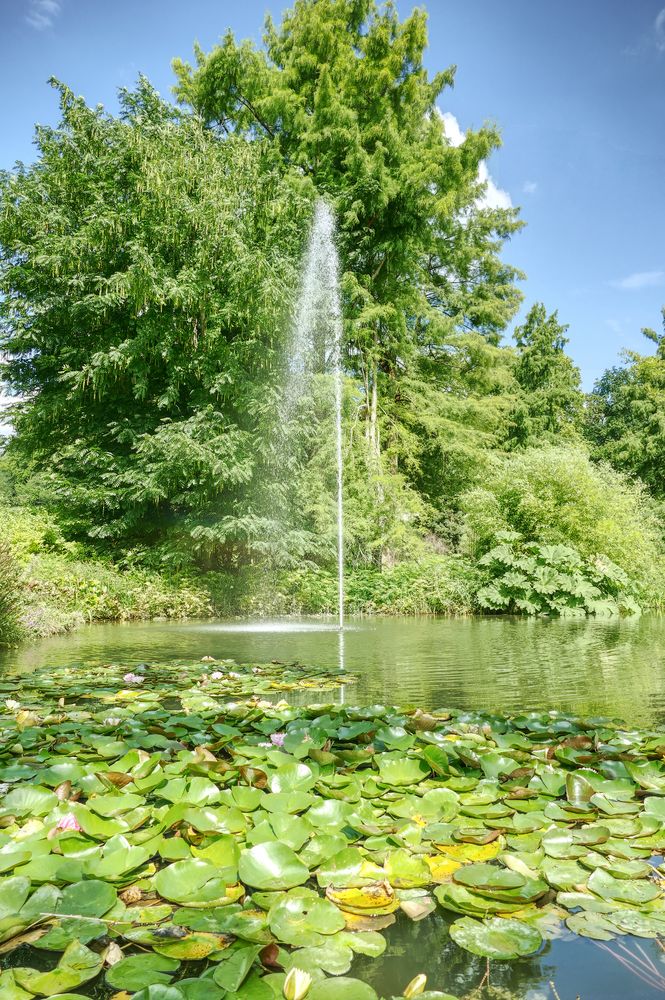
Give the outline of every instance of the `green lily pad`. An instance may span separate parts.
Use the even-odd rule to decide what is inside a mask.
[[[179,967],[180,961],[156,954],[146,953],[125,957],[108,969],[105,976],[108,984],[118,990],[138,991],[150,985],[170,983],[173,974]]]
[[[658,886],[643,879],[639,880],[618,879],[601,869],[596,869],[589,877],[587,884],[589,889],[602,898],[615,900],[628,903],[639,904],[646,903],[659,897],[660,893]]]
[[[77,941],[73,941],[67,947],[55,969],[49,972],[43,972],[30,968],[14,968],[14,977],[19,986],[36,995],[52,996],[56,994],[69,991],[82,985],[97,976],[103,966],[103,958]]]
[[[378,766],[381,780],[387,784],[395,786],[400,786],[416,784],[430,775],[430,767],[426,760],[418,757],[410,757],[403,754],[394,752],[377,755],[375,759]]]
[[[276,939],[280,942],[300,947],[315,946],[321,944],[325,936],[333,934],[344,929],[345,919],[339,909],[326,899],[304,897],[294,894],[289,894],[272,906],[269,912],[269,926]]]
[[[30,785],[26,784],[14,788],[4,796],[0,813],[7,815],[42,817],[52,810],[59,802],[57,796],[49,789],[40,785]]]
[[[573,914],[566,918],[566,924],[569,929],[582,936],[601,941],[609,941],[615,937],[617,930],[616,926],[606,917],[601,913],[584,911],[580,913]]]
[[[453,879],[458,883],[473,889],[484,889],[488,890],[499,889],[517,889],[526,885],[527,879],[522,875],[514,871],[489,864],[479,863],[466,865],[453,874]]]
[[[377,994],[371,986],[356,979],[342,977],[323,981],[313,984],[306,1000],[378,1000]]]
[[[239,990],[249,973],[261,949],[260,946],[238,943],[230,948],[213,973],[213,977],[216,984],[231,993]]]
[[[194,897],[210,883],[214,882],[216,892],[220,882],[220,871],[211,861],[199,859],[188,859],[176,862],[160,870],[155,877],[155,888],[161,897],[176,902],[185,902]]]
[[[133,996],[131,1000],[186,1000],[185,994],[177,987],[158,984],[154,984],[144,988]]]
[[[58,906],[58,912],[69,915],[74,915],[90,917],[100,917],[107,913],[116,902],[117,896],[115,889],[103,881],[92,880],[80,881],[67,886],[63,889]]]
[[[491,959],[508,960],[519,958],[537,952],[542,943],[542,938],[538,930],[518,920],[505,918],[491,918],[481,921],[465,917],[451,924],[450,934],[455,943],[474,954]]]
[[[265,890],[288,889],[304,883],[309,877],[309,871],[291,848],[279,843],[265,843],[241,852],[239,864],[239,875],[242,882],[254,888]]]

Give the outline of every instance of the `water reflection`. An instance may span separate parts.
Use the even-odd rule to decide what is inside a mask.
[[[552,709],[619,716],[638,725],[665,721],[665,618],[653,615],[637,619],[597,621],[489,618],[459,619],[389,619],[355,620],[341,636],[334,622],[288,621],[249,623],[147,623],[90,627],[70,636],[51,639],[1,655],[0,666],[26,672],[49,662],[53,664],[183,658],[198,658],[206,654],[241,661],[297,661],[315,666],[340,667],[358,676],[359,683],[344,690],[345,701],[405,703],[426,708],[449,707],[518,711],[528,708]]]
[[[539,955],[515,961],[490,963],[490,984],[496,991],[472,995],[505,1000],[552,1000],[554,994],[549,983],[554,983],[561,1000],[647,1000],[662,1000],[663,991],[653,989],[618,961],[609,956],[590,940],[570,935],[544,944]],[[454,944],[448,934],[449,920],[439,911],[416,924],[401,915],[394,926],[382,932],[389,943],[381,960],[359,957],[354,964],[353,974],[372,984],[380,996],[400,995],[409,981],[422,971],[428,976],[428,989],[441,991],[462,997],[478,989],[487,972],[486,960],[469,954]],[[652,941],[641,939],[640,944],[655,964],[665,970],[662,950]]]
[[[333,621],[150,623],[90,627],[66,637],[45,640],[0,655],[0,670],[27,672],[46,665],[117,663],[135,664],[145,660],[201,659],[205,654],[245,662],[296,661],[318,667],[336,667],[357,677],[357,683],[344,684],[334,696],[342,703],[402,703],[426,708],[445,707],[511,712],[533,708],[622,717],[635,724],[651,725],[665,722],[665,619],[657,615],[617,621],[535,620],[506,618],[357,620],[342,634]],[[654,1000],[662,996],[587,939],[575,938],[547,943],[539,955],[511,963],[491,963],[491,983],[516,1000],[550,1000],[552,980],[562,1000],[581,996],[582,1000]],[[448,935],[446,917],[439,911],[418,924],[401,918],[386,933],[389,948],[381,960],[358,957],[353,973],[374,985],[380,995],[399,995],[413,976],[425,971],[431,988],[462,996],[479,986],[487,964],[456,947]],[[663,953],[652,941],[639,942],[664,972]],[[305,702],[315,700],[309,691],[293,696]]]

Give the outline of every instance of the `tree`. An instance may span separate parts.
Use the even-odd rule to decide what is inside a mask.
[[[548,316],[544,305],[538,302],[530,310],[523,325],[517,328],[514,334],[517,351],[517,357],[513,373],[518,389],[517,401],[509,419],[508,442],[513,447],[547,442],[554,443],[566,438],[570,439],[576,436],[581,421],[583,397],[580,387],[580,371],[565,352],[567,325],[559,324],[557,311]]]
[[[580,444],[532,447],[502,455],[494,454],[488,463],[483,481],[461,498],[465,521],[464,549],[475,560],[481,558],[509,533],[518,533],[524,542],[573,548],[587,561],[605,555],[635,582],[641,600],[646,605],[661,604],[664,592],[663,541],[657,506],[642,484],[602,463],[593,462]]]
[[[643,334],[656,345],[656,355],[644,355],[634,351],[624,351],[624,365],[607,370],[597,382],[590,397],[586,425],[586,434],[591,443],[594,456],[609,461],[614,467],[638,476],[658,498],[665,498],[665,307],[663,313],[663,334],[648,328],[643,329]]]
[[[8,457],[25,493],[59,511],[71,535],[92,539],[115,552],[160,545],[158,558],[186,559],[193,548],[203,555],[223,553],[229,561],[276,532],[252,501],[254,482],[261,477],[266,423],[274,404],[274,371],[279,367],[310,199],[302,182],[277,171],[269,147],[235,138],[220,145],[194,116],[175,111],[143,79],[135,92],[122,91],[119,117],[91,108],[57,82],[63,121],[55,128],[37,128],[38,161],[0,177],[0,347],[6,358],[2,375],[23,400],[15,409],[16,436],[10,441]]]
[[[467,134],[459,147],[448,141],[436,101],[455,78],[453,68],[429,77],[422,63],[427,42],[426,15],[419,9],[401,23],[392,2],[380,8],[373,0],[298,0],[278,27],[267,20],[262,50],[247,42],[238,44],[230,32],[208,55],[196,47],[196,67],[176,59],[177,99],[194,108],[223,143],[238,136],[268,144],[277,152],[285,171],[308,177],[318,192],[334,201],[339,223],[339,245],[342,258],[348,368],[360,380],[364,401],[364,432],[377,483],[377,500],[382,501],[381,478],[387,473],[417,474],[422,461],[441,448],[432,437],[455,437],[466,422],[469,406],[450,402],[472,341],[476,355],[493,346],[518,307],[517,271],[499,259],[503,243],[521,226],[515,210],[490,208],[481,201],[480,165],[499,144],[498,131],[489,127]],[[421,393],[429,395],[428,411],[446,414],[442,423],[404,418],[404,405]],[[466,385],[462,391],[472,409],[476,392]],[[497,429],[490,420],[489,440]]]

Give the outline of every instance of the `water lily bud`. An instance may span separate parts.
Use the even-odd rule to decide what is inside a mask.
[[[310,974],[305,971],[294,967],[289,972],[284,983],[283,989],[283,993],[285,1000],[302,1000],[307,994],[312,983],[312,978]]]
[[[411,998],[419,996],[424,992],[427,982],[427,977],[423,974],[419,974],[408,984],[404,991],[403,996],[406,998]]]

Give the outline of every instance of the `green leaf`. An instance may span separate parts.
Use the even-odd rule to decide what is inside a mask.
[[[118,990],[137,991],[154,984],[168,984],[174,972],[179,968],[180,962],[174,959],[155,954],[147,953],[127,956],[109,968],[105,975],[108,984]]]
[[[309,871],[299,859],[295,852],[285,845],[278,843],[265,843],[241,852],[239,864],[239,875],[242,882],[254,888],[265,890],[288,889],[304,883],[309,877]]]
[[[465,917],[451,924],[450,934],[455,943],[474,954],[491,959],[508,960],[519,958],[537,952],[542,943],[542,937],[536,929],[518,920],[506,918],[490,918],[480,921]]]

